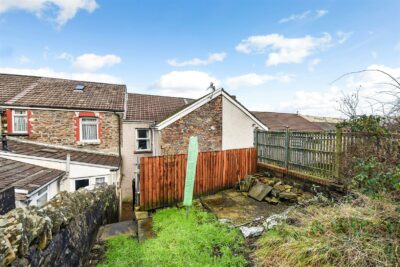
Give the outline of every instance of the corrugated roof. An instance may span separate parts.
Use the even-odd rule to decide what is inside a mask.
[[[43,186],[53,180],[61,177],[66,173],[63,171],[41,167],[39,166],[21,162],[3,158],[0,157],[0,189],[6,188],[12,186],[13,186],[17,189],[27,190],[29,193]]]
[[[125,85],[80,81],[64,79],[31,76],[8,74],[0,74],[0,105],[50,108],[73,109],[116,111],[123,112],[126,89]],[[84,85],[83,91],[79,91],[75,90],[77,85]]]
[[[88,152],[83,151],[71,150],[59,148],[55,148],[31,143],[21,142],[14,140],[8,140],[9,149],[10,149],[12,154],[13,153],[30,156],[37,157],[62,160],[66,160],[67,154],[70,154],[71,158],[71,161],[100,165],[114,167],[120,167],[120,158],[117,156],[107,155]]]
[[[175,97],[153,95],[139,94],[133,93],[129,93],[128,96],[126,116],[126,120],[149,121],[154,121],[158,122],[167,117],[171,115],[185,106],[195,101],[194,99]]]
[[[289,113],[266,112],[252,111],[253,114],[272,131],[276,131],[285,130],[288,126],[291,130],[298,131],[320,131],[322,130],[319,126],[314,124],[302,117],[297,114]]]

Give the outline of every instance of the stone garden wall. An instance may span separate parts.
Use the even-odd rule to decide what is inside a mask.
[[[41,208],[33,207],[26,209],[17,208],[0,217],[0,266],[83,266],[88,258],[90,250],[96,238],[99,227],[104,224],[115,222],[118,217],[118,202],[114,186],[96,188],[92,191],[82,190],[72,193],[62,192]]]

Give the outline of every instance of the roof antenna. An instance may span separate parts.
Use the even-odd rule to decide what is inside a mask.
[[[213,96],[213,94],[216,90],[216,88],[213,82],[210,82],[210,84],[208,88],[205,90],[207,90],[211,89],[212,93],[211,91],[210,98],[214,97]]]

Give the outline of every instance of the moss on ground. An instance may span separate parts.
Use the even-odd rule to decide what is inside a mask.
[[[144,243],[140,244],[135,240],[127,237],[121,236],[110,239],[107,243],[106,259],[100,266],[110,266],[114,267],[118,266],[164,266],[246,266],[247,264],[242,252],[244,245],[244,241],[239,232],[235,229],[230,229],[220,224],[213,215],[195,208],[191,209],[189,219],[186,221],[185,209],[170,208],[159,211],[153,216],[153,224],[156,237],[145,241]]]

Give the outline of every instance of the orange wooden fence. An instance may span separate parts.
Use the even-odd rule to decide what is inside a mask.
[[[141,158],[140,165],[140,209],[147,210],[169,206],[179,202],[183,201],[184,188],[187,158],[186,154],[165,156],[147,157]],[[199,153],[198,157],[195,181],[194,194],[196,196],[211,194],[218,192],[220,190],[230,188],[236,183],[243,179],[247,175],[255,172],[257,167],[257,154],[255,148],[248,148],[244,149],[240,149],[210,152],[203,152]]]

